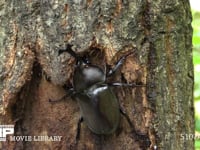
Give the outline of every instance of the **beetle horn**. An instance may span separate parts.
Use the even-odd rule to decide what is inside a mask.
[[[63,52],[67,52],[68,53],[78,61],[82,61],[81,57],[80,57],[72,50],[72,46],[74,45],[68,44],[67,45],[65,49],[60,49],[58,53],[59,55],[63,53]]]

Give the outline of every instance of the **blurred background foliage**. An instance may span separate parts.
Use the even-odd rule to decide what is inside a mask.
[[[194,72],[195,79],[194,92],[194,97],[195,115],[195,125],[196,129],[195,133],[196,137],[195,144],[195,148],[196,150],[200,150],[200,0],[190,0],[191,7],[192,11],[193,20],[192,24],[193,28],[193,54]]]

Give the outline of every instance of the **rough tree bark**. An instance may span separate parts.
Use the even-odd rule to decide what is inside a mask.
[[[60,135],[63,139],[59,142],[0,142],[1,149],[18,149],[22,150],[37,149],[104,149],[126,150],[149,149],[169,149],[174,150],[193,149],[193,140],[182,140],[181,134],[194,134],[193,101],[193,77],[192,54],[192,45],[191,41],[192,35],[190,6],[188,0],[159,0],[155,1],[125,0],[74,0],[62,0],[58,1],[50,0],[8,0],[0,2],[0,15],[1,19],[0,28],[0,103],[0,124],[15,124],[15,135]],[[122,115],[119,127],[115,134],[108,136],[99,136],[92,133],[83,122],[81,126],[80,140],[76,142],[75,138],[77,130],[77,124],[80,114],[79,108],[76,102],[69,98],[62,102],[54,104],[48,103],[50,98],[56,99],[62,97],[65,92],[62,86],[71,84],[74,61],[69,55],[65,54],[58,56],[58,50],[65,47],[66,42],[72,44],[78,52],[88,55],[95,64],[102,66],[106,63],[111,66],[125,49],[135,49],[134,54],[129,57],[121,69],[113,79],[113,81],[143,83],[148,86],[141,88],[114,88],[121,106],[126,111],[134,125],[135,132],[129,125]],[[142,135],[136,137],[136,132]],[[46,75],[50,80],[45,79]]]

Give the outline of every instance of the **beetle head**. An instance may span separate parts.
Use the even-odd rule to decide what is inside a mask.
[[[105,75],[102,69],[97,66],[94,65],[82,64],[80,65],[79,65],[75,68],[73,80],[74,88],[77,91],[81,91],[87,89],[91,86],[98,83],[106,81],[105,80]]]
[[[75,90],[77,91],[81,91],[87,89],[91,86],[98,83],[106,81],[105,80],[105,74],[103,70],[99,67],[91,64],[89,61],[88,57],[81,57],[72,50],[72,45],[67,45],[67,47],[65,51],[67,52],[76,59],[76,65],[73,77],[73,85]]]
[[[95,65],[91,64],[87,56],[79,57],[81,56],[76,56],[77,65],[76,66],[74,71],[73,82],[74,89],[77,91],[82,91],[87,89],[93,85],[99,83],[104,82],[106,78],[105,75],[104,71],[99,67]]]

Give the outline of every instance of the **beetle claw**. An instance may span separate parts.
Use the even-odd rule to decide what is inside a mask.
[[[49,99],[50,104],[51,103],[54,102],[58,102],[60,100],[55,100]]]
[[[77,144],[80,138],[81,124],[83,121],[83,117],[80,117],[78,121],[77,129],[76,140],[76,144]]]
[[[131,83],[130,85],[133,87],[146,87],[146,84],[139,84]]]
[[[55,100],[49,99],[50,104],[51,103],[58,102],[64,99],[64,96],[63,98]]]

